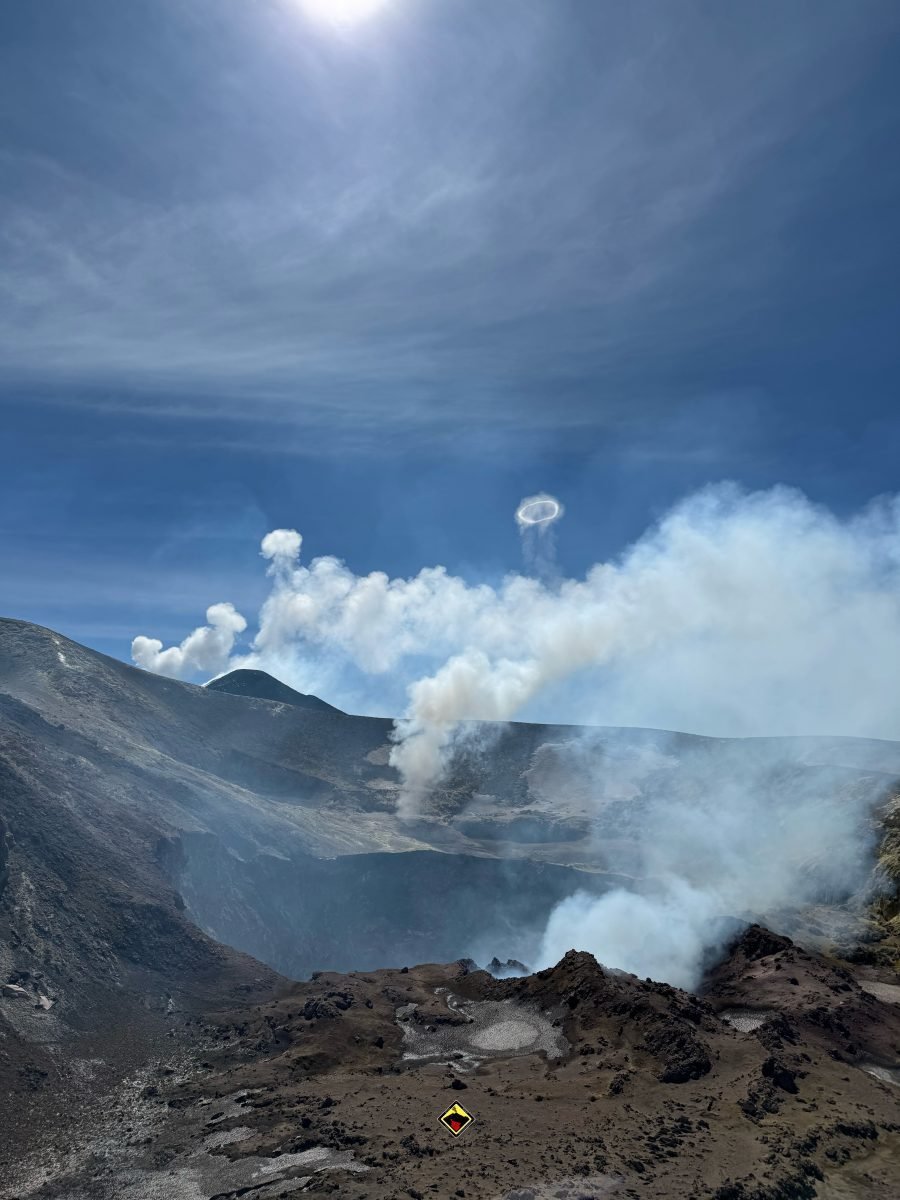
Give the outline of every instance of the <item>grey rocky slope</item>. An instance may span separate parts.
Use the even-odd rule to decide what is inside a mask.
[[[776,806],[810,794],[837,806],[887,797],[900,773],[900,746],[894,743],[830,738],[728,742],[653,731],[536,726],[473,727],[422,818],[403,822],[395,814],[399,780],[388,764],[392,722],[200,687],[147,674],[23,621],[0,623],[0,1090],[6,1147],[43,1138],[47,1115],[76,1100],[84,1104],[136,1067],[171,1058],[197,1016],[224,1006],[251,1006],[284,984],[275,971],[301,979],[314,970],[362,970],[471,956],[485,962],[497,950],[528,961],[552,905],[578,888],[597,893],[633,877],[642,865],[638,848],[657,801],[695,800],[709,781],[705,763],[726,761],[735,778],[750,775],[762,759]],[[804,852],[796,870],[822,882],[810,938],[865,924],[858,899],[835,890],[827,864]],[[756,913],[779,927],[802,926],[804,913]]]
[[[790,805],[801,795],[837,805],[888,795],[900,771],[900,744],[840,738],[717,740],[646,730],[592,730],[519,724],[478,730],[457,757],[421,820],[401,821],[395,813],[400,780],[388,763],[392,722],[199,687],[143,672],[22,621],[0,620],[0,817],[5,817],[7,890],[46,868],[46,839],[50,836],[103,864],[104,889],[123,879],[148,896],[167,896],[180,923],[189,918],[206,933],[298,979],[314,969],[363,969],[471,955],[484,961],[497,949],[528,962],[552,904],[579,888],[598,893],[641,872],[640,844],[655,803],[694,802],[708,786],[707,762],[725,762],[735,779],[750,776],[752,764],[772,758],[765,783],[777,804]],[[811,860],[797,870],[821,875],[825,908],[816,918],[820,934],[846,899],[832,883],[828,864]],[[796,935],[798,914],[753,913]],[[9,798],[30,796],[16,808]]]
[[[259,699],[264,699],[320,711],[338,712],[339,711],[316,696],[298,692],[261,670],[240,668],[229,672],[212,680],[206,685],[210,690]]]

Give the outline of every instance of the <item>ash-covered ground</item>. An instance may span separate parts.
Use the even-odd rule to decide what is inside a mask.
[[[839,962],[806,951],[755,925],[741,934],[697,995],[602,968],[589,954],[571,952],[554,969],[501,981],[468,962],[351,974],[326,973],[286,989],[276,999],[203,1018],[171,1014],[170,1052],[123,1083],[112,1102],[88,1103],[79,1115],[63,1110],[43,1149],[6,1163],[0,1193],[4,1200],[230,1200],[326,1193],[345,1200],[442,1197],[536,1200],[540,1197],[689,1197],[731,1200],[862,1197],[895,1199],[900,1161],[900,988],[884,980],[862,980]],[[437,1120],[456,1101],[475,1118],[457,1139]]]

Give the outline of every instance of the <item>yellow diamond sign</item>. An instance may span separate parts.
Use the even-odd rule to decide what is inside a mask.
[[[454,1103],[440,1116],[439,1120],[451,1133],[454,1137],[458,1137],[465,1128],[472,1123],[474,1118],[459,1103]]]

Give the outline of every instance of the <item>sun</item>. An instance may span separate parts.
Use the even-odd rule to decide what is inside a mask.
[[[349,27],[365,21],[385,6],[388,0],[300,0],[301,7],[313,20],[336,27]]]

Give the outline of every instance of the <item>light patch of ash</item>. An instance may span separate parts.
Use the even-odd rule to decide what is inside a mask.
[[[420,1012],[415,1005],[409,1004],[396,1009],[396,1020],[402,1031],[404,1042],[403,1060],[407,1065],[451,1059],[458,1070],[471,1070],[488,1057],[512,1057],[542,1053],[548,1058],[560,1058],[569,1046],[552,1014],[508,1000],[498,1001],[469,1001],[447,992],[445,998],[449,1017],[436,1019]]]
[[[502,1020],[489,1025],[472,1035],[471,1043],[479,1049],[501,1052],[505,1050],[514,1050],[532,1046],[539,1034],[534,1024],[520,1020]]]
[[[367,1166],[354,1160],[351,1151],[335,1151],[325,1147],[317,1147],[302,1152],[282,1155],[276,1158],[268,1158],[252,1160],[260,1163],[253,1177],[279,1173],[285,1170],[300,1167],[315,1171],[330,1170],[346,1170],[356,1173],[362,1173],[368,1170]]]
[[[871,1062],[863,1062],[860,1065],[865,1072],[882,1082],[900,1086],[900,1069]]]
[[[333,1151],[323,1146],[301,1152],[269,1157],[253,1155],[233,1160],[201,1150],[192,1154],[189,1159],[176,1159],[162,1170],[131,1171],[124,1187],[120,1176],[116,1181],[117,1191],[109,1193],[110,1199],[139,1200],[174,1197],[178,1200],[207,1200],[225,1194],[252,1192],[254,1198],[264,1195],[280,1195],[304,1187],[317,1172],[336,1170],[361,1173],[370,1168],[355,1161],[350,1151]]]
[[[190,1058],[172,1058],[165,1063],[155,1062],[146,1065],[121,1082],[112,1095],[103,1099],[101,1112],[87,1103],[76,1120],[66,1144],[50,1144],[19,1162],[14,1171],[0,1182],[0,1200],[38,1200],[48,1185],[53,1185],[54,1200],[72,1200],[105,1195],[103,1177],[115,1175],[118,1188],[119,1172],[126,1171],[135,1152],[131,1147],[142,1140],[149,1140],[169,1115],[165,1108],[148,1102],[144,1095],[146,1087],[155,1083],[163,1071],[173,1084],[187,1077],[191,1064]],[[84,1192],[78,1180],[86,1172],[93,1176],[90,1192]],[[122,1137],[122,1128],[129,1130],[127,1143]],[[172,1193],[172,1200],[181,1200],[177,1193]],[[110,1197],[119,1193],[110,1191]]]
[[[873,995],[877,998],[885,1002],[890,1003],[900,1004],[900,985],[872,981],[860,980],[860,986],[862,990]]]
[[[777,1014],[775,1009],[756,1009],[736,1007],[722,1010],[718,1015],[720,1019],[739,1032],[744,1033],[750,1033],[761,1027],[769,1018]]]
[[[239,1126],[215,1131],[204,1140],[204,1150],[208,1151],[242,1142],[251,1136],[254,1132],[249,1126]]]
[[[213,1103],[209,1101],[201,1101],[198,1108],[209,1108],[207,1125],[217,1124],[223,1121],[245,1116],[244,1104],[255,1094],[243,1091],[223,1100],[217,1100]]]
[[[242,1092],[211,1102],[203,1101],[173,1112],[151,1087],[149,1102],[147,1084],[158,1077],[158,1069],[146,1068],[122,1084],[108,1107],[106,1123],[68,1153],[56,1153],[21,1174],[10,1192],[0,1187],[2,1200],[43,1200],[50,1185],[54,1200],[207,1200],[219,1196],[252,1193],[254,1200],[286,1196],[304,1188],[319,1171],[365,1172],[370,1168],[354,1159],[352,1152],[316,1147],[297,1153],[285,1153],[271,1156],[252,1154],[232,1159],[221,1151],[252,1136],[255,1130],[247,1124],[223,1128],[222,1123],[238,1117],[250,1119],[252,1092]],[[154,1158],[153,1145],[157,1136],[176,1123],[183,1148],[161,1166]],[[170,1083],[176,1086],[188,1073],[174,1073],[172,1066],[164,1068]]]
[[[117,1183],[121,1200],[208,1200],[208,1193],[202,1187],[198,1177],[189,1171],[179,1170],[164,1170],[154,1176],[142,1171],[132,1171],[122,1174],[118,1179]],[[87,1194],[73,1191],[62,1198],[66,1200],[87,1200]]]
[[[43,1045],[51,1045],[60,1041],[65,1030],[64,1024],[60,1021],[57,1013],[51,1011],[56,1004],[60,989],[55,987],[49,988],[55,993],[51,999],[42,989],[48,986],[41,975],[40,981],[26,977],[21,982],[0,984],[0,1013],[19,1036],[31,1042]],[[18,976],[12,969],[10,956],[6,954],[0,957],[0,968],[9,976]],[[29,886],[25,891],[29,899],[33,899],[33,887]]]

